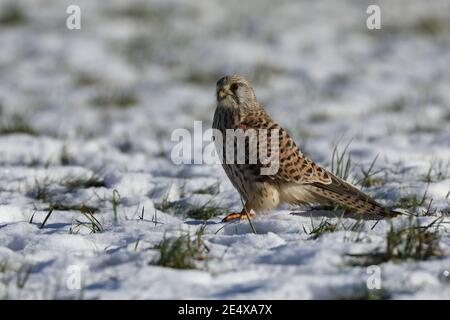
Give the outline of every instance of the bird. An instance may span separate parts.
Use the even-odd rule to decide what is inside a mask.
[[[234,187],[239,193],[243,202],[242,211],[229,214],[221,221],[225,222],[237,219],[253,219],[257,214],[270,211],[283,204],[300,205],[322,205],[337,204],[360,213],[365,213],[383,217],[393,217],[400,213],[381,205],[368,195],[361,191],[353,185],[320,166],[304,155],[294,141],[282,127],[272,119],[257,99],[251,84],[245,77],[237,74],[221,77],[216,84],[216,93],[217,103],[212,123],[213,136],[216,152],[226,174]],[[227,135],[240,130],[245,134],[252,131],[261,134],[262,139],[256,139],[256,149],[250,150],[251,142],[255,141],[250,135],[245,139],[244,161],[237,161],[239,148],[237,138],[227,139]],[[263,169],[268,169],[271,164],[257,157],[256,163],[248,160],[260,151],[265,151],[269,158],[278,160],[276,171],[262,174]],[[232,148],[233,156],[232,161],[227,160],[227,148]],[[277,140],[272,133],[276,132]]]

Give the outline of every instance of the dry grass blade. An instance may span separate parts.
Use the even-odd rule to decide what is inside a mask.
[[[50,209],[50,210],[47,214],[39,228],[42,229],[43,229],[51,214],[53,213],[53,209]]]
[[[114,220],[116,224],[118,221],[118,204],[120,200],[121,197],[119,192],[117,191],[119,190],[114,189],[113,191],[112,202],[112,206],[113,208]]]

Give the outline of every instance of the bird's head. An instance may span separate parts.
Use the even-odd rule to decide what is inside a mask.
[[[255,108],[259,106],[253,89],[249,81],[242,76],[236,74],[232,75],[223,77],[217,81],[216,89],[217,99],[218,104],[224,107],[239,108],[243,111],[246,109],[250,109]]]

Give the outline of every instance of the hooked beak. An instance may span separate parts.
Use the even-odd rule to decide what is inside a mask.
[[[221,88],[218,92],[218,99],[219,101],[224,99],[227,96],[232,95],[232,92],[230,90],[223,88]]]

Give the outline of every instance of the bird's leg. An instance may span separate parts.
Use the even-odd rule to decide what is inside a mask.
[[[226,222],[237,219],[241,220],[242,219],[250,219],[255,217],[255,214],[251,213],[251,208],[248,202],[246,202],[241,212],[237,212],[228,214],[222,221],[222,222]]]

